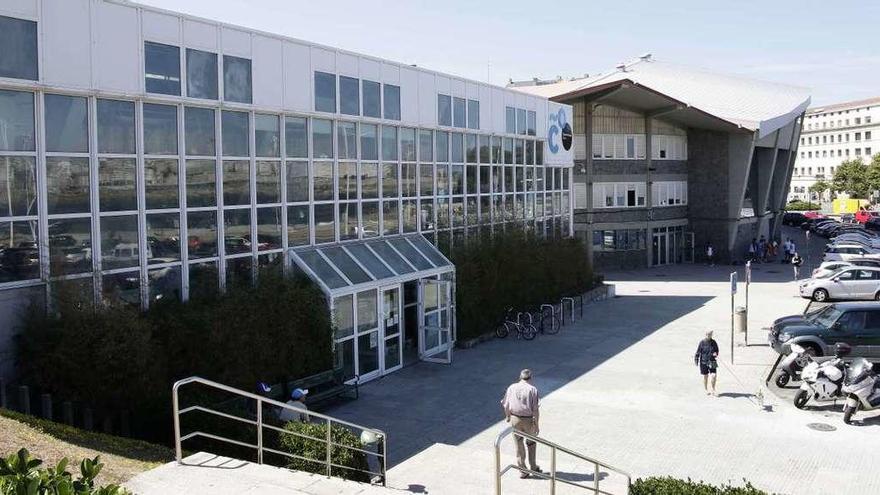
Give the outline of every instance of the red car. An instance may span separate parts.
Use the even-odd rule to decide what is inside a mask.
[[[871,219],[880,217],[880,212],[868,210],[861,209],[855,213],[855,220],[859,223],[863,224],[867,223]]]
[[[810,220],[818,218],[823,218],[822,214],[816,211],[807,211],[803,212],[804,217]]]

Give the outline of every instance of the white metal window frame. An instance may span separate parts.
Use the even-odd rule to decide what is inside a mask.
[[[593,184],[593,208],[598,209],[609,208],[644,208],[646,205],[646,183],[642,182],[597,182]],[[635,192],[635,204],[628,204],[628,194],[631,190]],[[612,201],[608,205],[608,199]]]
[[[687,187],[687,181],[657,181],[652,183],[652,206],[658,207],[677,206],[687,205],[688,200]]]

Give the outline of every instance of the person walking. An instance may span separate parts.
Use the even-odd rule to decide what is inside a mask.
[[[802,266],[803,261],[799,254],[795,251],[793,256],[791,260],[792,267],[793,267],[794,279],[796,282],[799,278],[799,271],[801,264]]]
[[[748,252],[747,261],[754,261],[756,257],[757,249],[757,240],[753,238],[751,242],[748,247]]]
[[[706,332],[705,337],[698,345],[694,358],[695,365],[699,366],[700,372],[703,377],[704,387],[707,395],[716,395],[717,360],[719,349],[717,342],[713,338],[713,333],[711,330]]]
[[[714,247],[710,241],[708,244],[707,242],[706,253],[707,261],[709,265],[710,266],[714,266],[714,258],[715,252]]]
[[[529,369],[523,369],[520,373],[518,382],[511,384],[507,389],[501,402],[506,420],[516,432],[521,432],[535,436],[539,435],[539,397],[537,388],[531,382],[532,374]],[[521,471],[520,478],[529,478],[529,473],[525,471],[526,467],[526,456],[523,437],[514,433],[516,447],[517,463]],[[525,443],[528,449],[528,460],[530,471],[542,473],[536,462],[536,443],[528,439]]]

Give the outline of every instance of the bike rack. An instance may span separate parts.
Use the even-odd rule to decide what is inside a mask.
[[[574,298],[570,297],[564,297],[560,299],[560,303],[562,314],[562,320],[564,325],[565,317],[565,304],[567,301],[570,305],[570,318],[569,323],[573,322],[574,318]]]
[[[541,325],[540,329],[541,333],[544,333],[544,326],[547,315],[548,308],[550,312],[551,324],[551,330],[556,329],[557,320],[555,306],[551,304],[543,304],[540,306],[541,312]]]

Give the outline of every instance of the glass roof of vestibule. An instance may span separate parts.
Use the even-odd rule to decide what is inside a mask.
[[[454,271],[454,265],[432,244],[419,234],[413,234],[334,244],[291,249],[292,258],[298,267],[318,283],[326,294],[335,297],[370,288]]]

